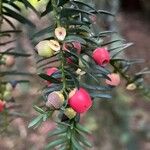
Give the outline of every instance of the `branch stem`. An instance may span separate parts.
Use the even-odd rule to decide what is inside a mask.
[[[67,92],[66,91],[67,87],[66,83],[65,68],[65,61],[64,52],[61,48],[60,52],[61,58],[61,66],[62,78],[63,86],[62,90],[67,97]],[[52,0],[52,4],[54,12],[54,16],[56,21],[57,26],[60,26],[61,22],[60,24],[60,19],[58,14],[58,10],[56,0]]]

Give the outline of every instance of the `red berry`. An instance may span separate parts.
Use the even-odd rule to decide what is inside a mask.
[[[50,68],[49,67],[46,71],[46,74],[50,76],[57,71],[58,71],[58,69],[54,67]]]
[[[63,48],[62,49],[66,51],[71,51],[68,49],[72,48],[72,45],[74,49],[75,47],[77,54],[80,54],[81,52],[81,46],[80,42],[76,41],[75,41],[70,44],[69,42],[68,44],[66,43],[63,44]],[[68,56],[67,61],[69,64],[73,63],[73,60],[70,56],[69,58]]]
[[[0,112],[2,112],[3,111],[5,106],[5,102],[1,100],[0,101]]]
[[[58,71],[58,69],[54,67],[50,68],[49,67],[46,71],[46,74],[50,76],[56,72]],[[48,85],[52,84],[48,81],[48,83],[47,81]]]
[[[110,55],[107,49],[108,48],[96,48],[94,51],[92,56],[95,61],[98,65],[103,66],[107,65],[110,61]]]
[[[68,64],[72,64],[73,63],[73,59],[70,57],[68,58],[66,58]]]
[[[92,102],[91,98],[89,94],[85,89],[81,88],[77,89],[75,89],[69,93],[69,98],[68,103],[70,107],[74,109],[77,113],[81,113],[85,112],[92,106]]]
[[[113,86],[118,86],[120,83],[120,78],[119,74],[115,73],[110,73],[112,74],[108,74],[108,76],[111,80],[106,79],[106,84]]]

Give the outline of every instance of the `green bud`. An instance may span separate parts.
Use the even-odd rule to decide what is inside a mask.
[[[36,46],[37,51],[40,56],[45,57],[49,57],[53,56],[54,52],[51,48],[50,45],[50,41],[46,40],[39,42]]]

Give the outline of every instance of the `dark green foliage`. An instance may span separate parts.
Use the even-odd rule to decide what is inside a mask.
[[[59,145],[65,145],[65,149],[68,150],[73,149],[77,149],[81,150],[85,148],[86,147],[90,147],[91,149],[92,145],[85,137],[85,135],[89,134],[89,132],[86,128],[79,124],[72,121],[73,122],[67,122],[70,124],[58,122],[58,124],[57,128],[53,131],[51,131],[48,135],[48,137],[57,136],[58,138],[58,140],[56,141],[54,141],[50,143],[46,146],[46,149],[54,149],[55,146],[59,147]]]
[[[35,27],[35,25],[29,20],[25,17],[20,14],[21,9],[15,4],[15,1],[10,1],[4,0],[2,4],[2,12],[4,20],[6,15],[7,16],[14,18],[12,19],[15,19],[20,22],[24,24],[27,24],[31,26],[31,27]],[[30,8],[35,11],[34,7],[32,7],[32,5],[27,1],[24,0],[22,1],[23,0],[19,1],[23,3],[22,4],[26,5],[25,6]],[[8,21],[12,24],[13,24],[10,20]]]
[[[38,126],[42,124],[42,122],[46,121],[52,114],[54,112],[50,111],[46,111],[35,105],[32,107],[36,110],[35,111],[39,113],[40,114],[29,123],[28,128],[33,127],[34,127],[34,129],[38,127]]]

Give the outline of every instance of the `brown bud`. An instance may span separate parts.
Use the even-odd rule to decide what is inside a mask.
[[[62,106],[64,101],[64,97],[62,93],[59,91],[53,91],[55,92],[50,93],[47,98],[46,106],[52,109],[58,109],[62,107],[60,106]]]

